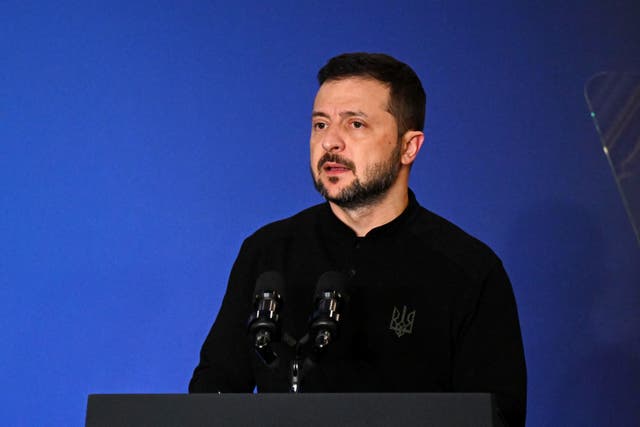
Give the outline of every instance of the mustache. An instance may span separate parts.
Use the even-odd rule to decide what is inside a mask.
[[[320,171],[323,165],[328,162],[338,163],[345,166],[351,170],[355,172],[355,164],[351,161],[337,154],[333,153],[326,153],[318,160],[317,167],[318,171]]]

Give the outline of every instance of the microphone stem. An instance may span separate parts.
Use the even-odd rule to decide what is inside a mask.
[[[301,372],[300,365],[300,360],[297,355],[291,362],[291,387],[290,392],[295,393],[299,393],[300,391]]]

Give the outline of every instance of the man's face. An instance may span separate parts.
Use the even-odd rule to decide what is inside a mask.
[[[389,96],[389,88],[385,84],[370,78],[354,77],[325,82],[319,89],[315,99],[312,115],[312,127],[310,141],[310,166],[316,189],[328,200],[344,208],[352,209],[370,205],[378,200],[396,180],[400,169],[401,145],[395,118],[388,110]]]

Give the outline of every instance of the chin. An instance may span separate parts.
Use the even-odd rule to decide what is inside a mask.
[[[349,182],[345,182],[345,180],[341,179],[337,182],[334,182],[323,180],[323,184],[328,193],[331,197],[335,197],[340,195],[344,189],[349,187]]]
[[[327,196],[331,198],[337,197],[340,194],[342,190],[342,186],[337,186],[330,183],[323,183],[324,185],[324,189],[326,193],[326,197]]]

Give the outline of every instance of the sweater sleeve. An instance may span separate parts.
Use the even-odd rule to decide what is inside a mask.
[[[247,336],[246,323],[251,310],[251,295],[255,281],[252,265],[255,258],[251,255],[250,245],[245,241],[233,266],[228,283],[226,292],[218,315],[201,349],[199,364],[195,369],[189,385],[189,393],[242,392],[250,392],[254,389],[255,381],[251,367],[251,359]]]
[[[480,286],[475,288],[465,299],[465,315],[461,322],[454,350],[453,391],[466,392],[494,392],[498,408],[508,426],[523,426],[525,422],[526,408],[526,371],[523,347],[515,299],[511,284],[501,262],[497,261]]]

